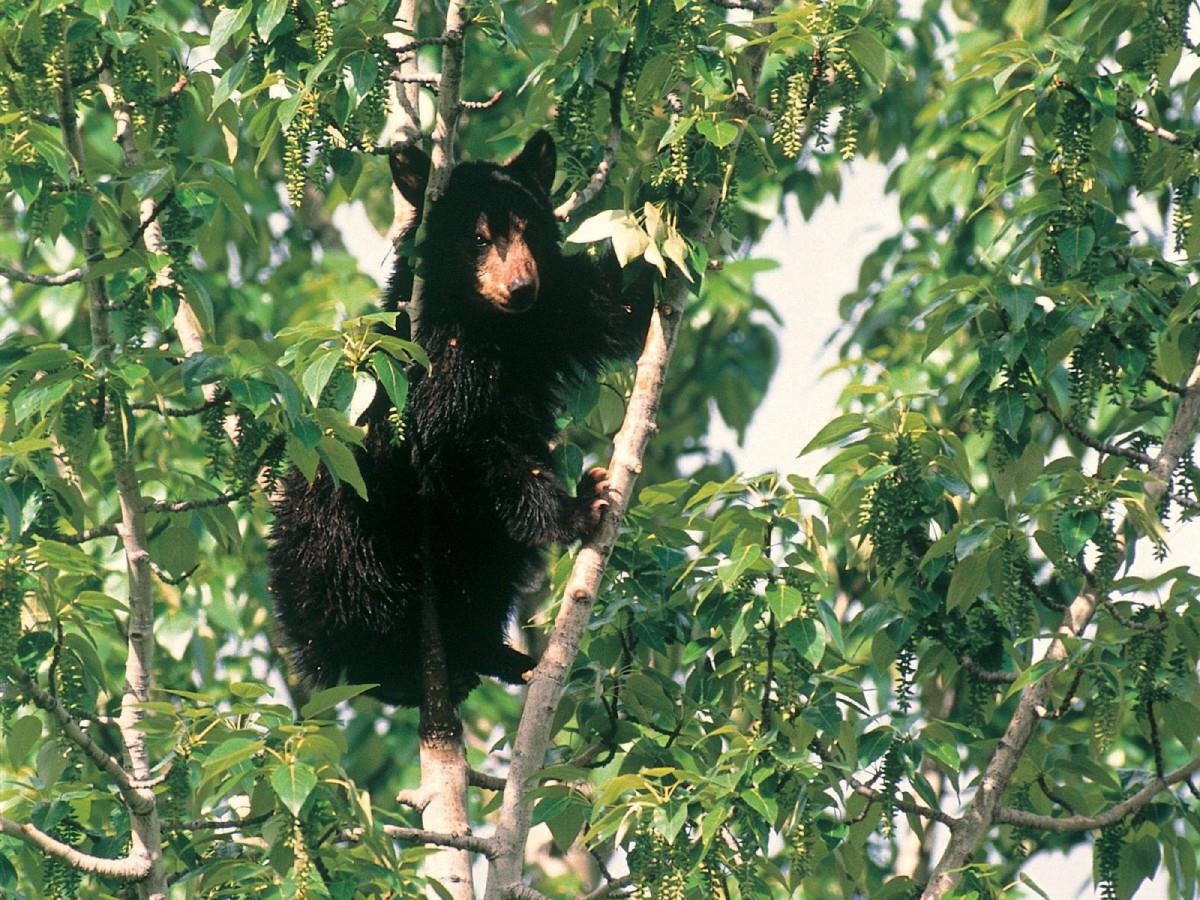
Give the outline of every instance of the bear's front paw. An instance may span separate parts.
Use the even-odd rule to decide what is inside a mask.
[[[596,531],[604,513],[610,505],[609,493],[610,483],[607,469],[599,466],[589,470],[578,483],[576,501],[578,505],[577,510],[578,534],[579,538],[586,538]]]

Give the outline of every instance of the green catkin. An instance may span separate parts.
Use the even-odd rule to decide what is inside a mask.
[[[1106,514],[1102,513],[1096,530],[1091,539],[1099,552],[1093,571],[1097,593],[1103,595],[1109,592],[1120,563],[1120,549],[1113,522]]]
[[[317,0],[317,9],[315,13],[313,24],[313,47],[316,60],[319,61],[327,55],[332,47],[334,35],[332,24],[332,13],[326,0]]]
[[[21,610],[23,605],[24,593],[22,573],[24,569],[24,559],[18,555],[13,555],[0,561],[0,660],[11,660],[16,658],[17,646],[21,629]]]
[[[810,96],[810,87],[816,80],[813,76],[813,69],[818,64],[817,60],[796,55],[785,62],[779,76],[778,83],[771,93],[770,103],[775,119],[775,128],[771,140],[779,146],[786,157],[793,159],[798,157],[803,147],[805,124],[819,97]]]
[[[1174,252],[1181,255],[1186,251],[1194,218],[1193,205],[1198,179],[1193,175],[1183,180],[1175,186],[1172,199],[1172,223],[1174,238]]]
[[[1118,896],[1117,887],[1120,870],[1120,852],[1126,828],[1123,820],[1102,829],[1094,844],[1095,866],[1098,880],[1097,887],[1101,900],[1117,900]]]
[[[914,689],[914,679],[916,668],[915,641],[910,637],[898,650],[895,661],[896,675],[896,709],[902,715],[906,715],[910,712]]]
[[[900,434],[896,441],[896,449],[888,456],[888,461],[895,466],[895,470],[872,484],[864,496],[860,519],[863,532],[871,538],[875,563],[882,575],[888,576],[899,563],[916,552],[918,556],[924,553],[924,547],[916,547],[921,542],[917,534],[922,507],[920,488],[924,472],[924,462],[915,440],[908,434]]]
[[[85,683],[84,670],[82,661],[76,652],[65,647],[60,653],[57,671],[58,687],[58,698],[68,710],[75,711],[85,708],[89,701]],[[66,771],[75,775],[82,771],[83,757],[77,744],[66,736],[65,732],[59,731],[57,736],[61,753],[67,762]]]
[[[1050,218],[1042,245],[1041,261],[1042,279],[1049,284],[1058,283],[1068,276],[1057,244],[1058,238],[1071,229],[1087,224],[1090,216],[1086,194],[1091,188],[1092,115],[1090,103],[1073,95],[1063,103],[1055,133],[1056,149],[1051,171],[1058,178],[1063,199],[1063,208],[1056,210]],[[1093,251],[1088,253],[1088,261],[1094,255]]]
[[[47,900],[75,900],[79,895],[79,887],[82,880],[82,873],[67,863],[54,857],[46,857],[42,867]],[[83,835],[77,824],[69,820],[65,820],[55,825],[49,832],[50,836],[63,843],[73,847],[77,846],[81,843]]]
[[[226,404],[222,400],[218,400],[202,410],[200,417],[202,432],[202,444],[209,463],[208,468],[210,476],[214,479],[220,479],[228,466],[223,424],[226,413],[225,408]]]
[[[634,888],[632,896],[638,900],[686,900],[686,870],[681,854],[659,833],[640,830],[633,836],[633,844],[627,855],[627,862]]]
[[[883,757],[880,819],[881,833],[889,840],[894,837],[895,803],[900,780],[904,773],[904,767],[902,739],[894,737]]]
[[[816,829],[810,813],[804,812],[799,815],[795,824],[787,835],[788,852],[792,873],[798,878],[803,879],[810,873],[812,869],[816,835]]]
[[[299,208],[303,200],[304,190],[307,180],[307,156],[318,107],[316,94],[308,90],[304,90],[299,106],[287,129],[285,136],[284,171],[289,201],[293,208]]]
[[[1108,379],[1108,361],[1107,346],[1109,342],[1102,329],[1097,327],[1087,332],[1072,353],[1070,361],[1070,376],[1071,418],[1077,424],[1083,425],[1091,418],[1103,386]]]
[[[1127,644],[1127,658],[1134,673],[1134,689],[1137,699],[1138,709],[1144,712],[1148,710],[1150,704],[1159,699],[1158,673],[1165,657],[1166,641],[1164,629],[1140,631]],[[1148,626],[1154,616],[1154,610],[1149,607],[1143,607],[1134,615],[1134,621]]]
[[[346,128],[364,151],[370,152],[374,150],[378,139],[386,123],[389,81],[385,74],[391,68],[390,52],[385,41],[381,38],[372,38],[368,43],[368,50],[375,58],[378,64],[379,74],[369,91],[352,113]]]
[[[858,152],[861,84],[856,73],[852,67],[846,67],[847,93],[843,102],[837,134],[837,145],[842,160],[848,162],[856,158]]]
[[[1092,700],[1091,735],[1098,752],[1103,752],[1109,748],[1119,732],[1120,720],[1120,701],[1117,687],[1105,676],[1098,674]]]

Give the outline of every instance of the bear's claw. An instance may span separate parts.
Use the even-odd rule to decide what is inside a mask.
[[[581,522],[580,537],[586,537],[593,533],[599,525],[605,512],[611,505],[609,496],[610,482],[607,469],[603,467],[593,467],[581,478],[577,490],[577,500],[579,504]]]

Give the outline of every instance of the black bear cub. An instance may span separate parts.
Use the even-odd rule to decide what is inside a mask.
[[[519,684],[535,662],[504,643],[504,633],[518,589],[534,576],[546,545],[584,538],[596,527],[606,504],[607,476],[602,468],[587,473],[573,498],[553,469],[549,452],[562,390],[573,379],[641,346],[653,303],[648,288],[621,295],[621,272],[610,258],[599,264],[583,254],[563,256],[549,194],[556,167],[555,145],[549,135],[539,131],[507,165],[473,161],[455,166],[445,192],[429,211],[424,248],[425,288],[415,339],[427,350],[433,370],[420,374],[410,388],[404,441],[394,442],[383,390],[364,417],[369,433],[357,458],[370,495],[367,502],[320,470],[311,485],[294,469],[284,479],[271,536],[271,581],[277,619],[298,671],[318,687],[339,681],[380,684],[373,693],[387,702],[412,706],[421,702],[421,590],[428,569],[440,615],[452,701],[458,703],[486,675]],[[420,150],[407,149],[391,157],[394,182],[420,211],[430,163]],[[390,310],[406,297],[407,268],[400,259],[385,302]]]

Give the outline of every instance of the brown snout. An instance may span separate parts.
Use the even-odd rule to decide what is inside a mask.
[[[506,313],[521,313],[533,308],[538,296],[539,282],[536,260],[530,248],[520,236],[505,240],[498,240],[488,248],[480,262],[477,279],[480,294],[497,309]]]

